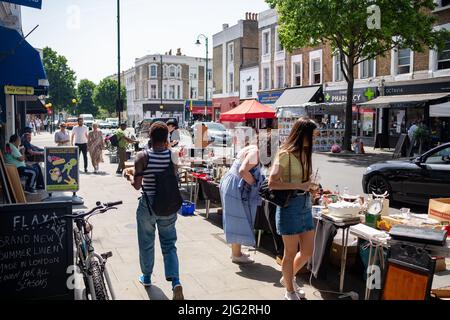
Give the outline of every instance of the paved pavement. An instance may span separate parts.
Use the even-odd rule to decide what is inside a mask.
[[[281,276],[280,268],[276,263],[273,255],[266,251],[250,252],[257,263],[249,266],[240,266],[230,263],[230,247],[224,242],[224,233],[220,226],[220,216],[215,214],[207,221],[202,213],[192,217],[180,217],[177,224],[178,236],[177,246],[180,260],[180,272],[186,299],[190,300],[205,299],[211,300],[220,299],[239,300],[248,299],[275,300],[283,298],[284,290],[278,282]],[[140,274],[135,213],[137,206],[138,191],[134,190],[124,178],[115,175],[116,165],[110,163],[107,155],[100,169],[105,172],[99,175],[81,173],[79,196],[84,197],[85,206],[74,209],[92,208],[97,200],[103,202],[123,200],[124,204],[116,212],[94,217],[90,220],[94,226],[93,239],[96,250],[101,253],[109,251],[113,251],[113,256],[108,263],[111,268],[114,288],[119,299],[140,299],[163,300],[172,298],[171,285],[164,279],[162,254],[157,242],[156,247],[156,256],[154,274],[152,279],[153,285],[150,289],[144,289],[136,279]],[[360,192],[361,175],[365,168],[365,164],[351,160],[331,157],[327,155],[318,154],[314,156],[315,163],[321,170],[322,183],[326,186],[333,187],[337,184],[349,187],[351,191]],[[307,275],[300,278],[308,299],[336,299],[337,295],[323,295],[309,285],[309,278]],[[337,288],[338,272],[333,270],[327,282],[314,282],[314,286],[329,290]],[[362,292],[362,280],[349,274],[346,288]],[[48,133],[33,137],[33,143],[40,146],[52,145],[52,138]]]

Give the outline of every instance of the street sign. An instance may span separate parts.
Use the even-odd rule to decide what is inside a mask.
[[[45,149],[45,172],[46,192],[77,192],[79,189],[79,154],[78,147],[49,147]]]
[[[42,7],[42,0],[2,0],[3,2],[7,2],[16,4],[28,7],[36,8],[37,9],[41,9]]]
[[[4,89],[4,93],[10,95],[34,95],[34,89],[33,87],[29,87],[11,86],[5,86]]]

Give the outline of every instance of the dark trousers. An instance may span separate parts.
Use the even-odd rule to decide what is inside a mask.
[[[82,152],[83,156],[84,168],[86,171],[88,167],[88,161],[87,154],[88,150],[87,148],[87,144],[76,144],[76,145],[79,149],[79,153],[81,154]]]
[[[26,182],[26,186],[27,188],[31,188],[35,186],[38,187],[43,188],[45,185],[43,176],[41,168],[38,164],[34,164],[33,166],[29,166],[21,167],[17,169],[20,177],[26,177],[27,181]]]
[[[119,163],[117,171],[118,172],[122,173],[122,172],[125,168],[125,163],[127,159],[125,158],[127,157],[126,150],[125,148],[117,148],[118,155],[119,161]]]

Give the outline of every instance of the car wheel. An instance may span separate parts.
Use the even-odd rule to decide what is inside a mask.
[[[372,176],[369,180],[367,187],[368,193],[371,194],[375,193],[377,195],[384,195],[387,191],[391,197],[391,187],[388,181],[383,176],[379,175]]]

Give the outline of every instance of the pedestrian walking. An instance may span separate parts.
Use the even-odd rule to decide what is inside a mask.
[[[84,169],[85,173],[89,172],[88,171],[87,145],[88,141],[88,129],[85,125],[84,127],[84,121],[82,117],[78,118],[78,125],[73,128],[72,130],[71,145],[76,145],[79,149],[79,153],[83,153]]]
[[[60,127],[60,131],[57,131],[55,134],[55,142],[57,145],[58,146],[69,146],[71,145],[71,141],[69,133],[66,129],[66,125],[65,123],[61,123]]]
[[[126,152],[129,144],[139,143],[127,137],[125,131],[127,128],[127,123],[122,123],[119,128],[116,132],[115,134],[117,138],[118,142],[117,153],[118,151],[119,163],[118,168],[116,172],[118,174],[122,174],[122,173],[125,168],[126,156]]]
[[[184,300],[183,293],[179,275],[179,263],[176,246],[177,236],[176,227],[177,215],[176,211],[168,216],[161,216],[153,210],[157,198],[156,187],[156,175],[172,170],[171,163],[176,167],[178,156],[168,148],[167,137],[168,139],[168,129],[166,124],[162,122],[155,122],[150,129],[150,137],[152,148],[138,153],[136,159],[134,168],[127,169],[124,176],[131,181],[131,185],[137,190],[142,189],[143,193],[139,201],[137,212],[138,237],[140,260],[140,265],[142,274],[139,278],[140,283],[145,286],[151,286],[151,277],[153,273],[154,261],[155,232],[158,227],[159,238],[162,252],[164,258],[165,276],[167,280],[172,282],[173,300]],[[173,194],[180,191],[176,189]]]
[[[233,263],[240,264],[247,264],[255,262],[248,255],[242,252],[242,245],[255,247],[256,243],[254,233],[254,225],[256,217],[257,207],[263,202],[259,194],[259,189],[263,179],[261,172],[258,147],[254,145],[251,145],[242,149],[239,153],[229,172],[223,178],[220,184],[220,193],[222,202],[223,214],[223,223],[225,235],[227,243],[231,244],[231,258]]]
[[[47,133],[48,129],[48,117],[46,117],[43,122],[44,129]]]
[[[311,183],[312,162],[313,134],[317,127],[313,121],[305,117],[299,119],[295,124],[290,135],[279,151],[269,177],[269,189],[274,190],[289,190],[295,193],[291,198],[288,206],[284,208],[278,207],[276,214],[276,221],[277,233],[283,237],[284,249],[284,255],[282,263],[282,272],[283,276],[280,281],[286,289],[285,300],[298,300],[304,298],[304,293],[296,283],[295,275],[299,272],[312,256],[314,247],[314,226],[312,214],[312,201],[309,191],[316,186]],[[297,251],[300,244],[300,252]]]
[[[98,130],[98,123],[94,123],[92,127],[93,129],[88,135],[88,148],[91,159],[92,164],[94,168],[94,173],[97,174],[99,170],[99,163],[103,163],[103,155],[104,143],[102,131]]]
[[[41,133],[41,122],[40,118],[36,117],[35,121],[37,134],[40,135]]]
[[[180,133],[176,121],[172,120],[168,120],[166,124],[167,124],[169,131],[169,135],[168,139],[170,147],[176,147],[179,143],[181,138],[180,137]]]
[[[29,125],[30,130],[31,128],[31,132],[35,137],[36,135],[36,125],[34,117],[33,116],[30,120]]]

